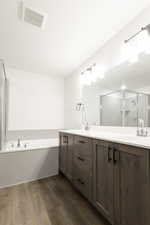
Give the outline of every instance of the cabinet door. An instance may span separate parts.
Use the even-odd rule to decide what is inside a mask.
[[[94,160],[93,164],[94,168],[93,174],[94,172],[94,179],[93,184],[94,182],[93,195],[93,202],[97,209],[112,223],[113,223],[113,194],[114,190],[113,185],[113,149],[109,148],[107,144],[107,143],[101,141],[98,141],[94,142],[94,147],[93,151],[94,155]]]
[[[66,158],[66,168],[67,166],[66,171],[66,175],[69,180],[72,180],[72,168],[73,164],[72,166],[73,158],[73,144],[74,136],[72,135],[67,135],[67,142],[68,140],[67,144],[66,155],[67,153]]]
[[[62,133],[60,135],[60,144],[59,159],[59,165],[60,171],[64,174],[66,174],[67,170],[66,161],[67,163],[67,147],[68,139],[67,135],[66,135]]]
[[[149,191],[149,180],[148,176],[149,166],[149,155],[147,150],[135,148],[134,147],[122,146],[122,151],[120,151],[119,168],[119,182],[120,190],[119,197],[120,207],[120,212],[117,212],[117,215],[120,215],[120,220],[119,224],[122,225],[149,225],[150,223],[149,213],[150,207],[149,202],[150,198]]]

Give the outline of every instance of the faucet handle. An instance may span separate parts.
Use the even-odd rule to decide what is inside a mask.
[[[142,129],[144,126],[144,120],[140,118],[139,119],[139,125]]]

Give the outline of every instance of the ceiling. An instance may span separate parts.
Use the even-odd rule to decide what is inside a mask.
[[[29,24],[22,22],[19,18],[19,0],[0,0],[0,58],[3,58],[9,66],[22,70],[37,73],[62,76],[66,76],[72,73],[77,68],[92,54],[136,16],[149,4],[149,0],[127,0],[123,1],[117,0],[42,0],[25,0],[24,2],[31,7],[49,15],[44,30]]]

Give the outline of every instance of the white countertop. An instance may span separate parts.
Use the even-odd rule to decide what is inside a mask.
[[[146,137],[142,137],[136,136],[136,132],[135,134],[128,133],[130,134],[112,132],[104,131],[106,132],[101,131],[87,130],[89,131],[81,130],[62,130],[59,132],[65,132],[65,133],[77,135],[91,138],[96,139],[108,141],[121,144],[129,145],[143,148],[150,149],[150,136]]]

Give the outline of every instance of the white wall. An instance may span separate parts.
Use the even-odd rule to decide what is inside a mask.
[[[90,58],[76,71],[69,77],[68,76],[65,80],[65,126],[66,128],[70,128],[74,127],[75,128],[79,127],[80,120],[80,116],[76,114],[73,110],[74,107],[77,100],[80,101],[82,96],[81,91],[80,91],[80,95],[78,91],[81,90],[81,87],[79,76],[80,76],[80,72],[88,66],[94,63],[101,65],[108,70],[116,65],[120,60],[121,52],[121,48],[124,40],[126,39],[135,33],[142,27],[150,23],[150,7],[149,7],[145,10],[138,16],[129,24],[113,38],[109,41],[100,49]]]
[[[11,130],[48,129],[58,129],[63,128],[64,124],[64,82],[63,78],[59,78],[46,75],[39,74],[35,74],[27,72],[16,70],[11,68],[7,68],[7,75],[9,79],[9,106],[8,125],[8,129]]]
[[[99,89],[95,88],[94,88],[91,86],[84,86],[82,90],[82,102],[84,103],[86,110],[86,116],[87,120],[90,125],[99,125],[100,123],[100,96]]]
[[[65,107],[64,111],[65,127],[68,128],[75,128],[73,127],[79,128],[80,126],[80,119],[81,121],[80,112],[75,111],[76,105],[81,99],[81,91],[79,83],[80,83],[79,76],[76,76],[76,74],[73,76],[71,76],[66,79],[65,80],[65,84],[64,88],[65,92]]]

